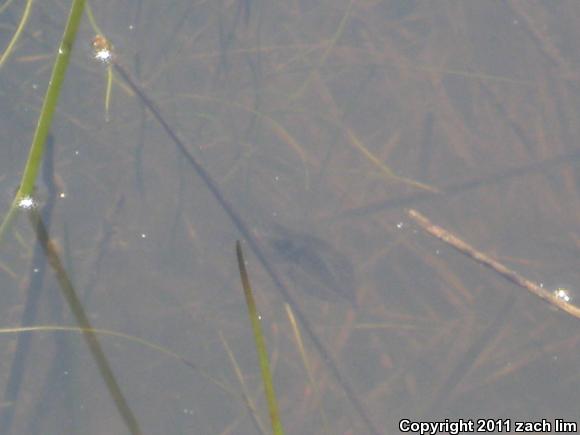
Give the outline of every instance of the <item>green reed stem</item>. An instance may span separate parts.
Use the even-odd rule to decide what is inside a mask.
[[[252,325],[262,376],[267,401],[274,435],[283,435],[284,433],[278,409],[276,396],[273,384],[267,351],[260,321],[260,317],[257,310],[251,287],[246,269],[240,242],[236,241],[236,251],[239,269],[243,288],[249,315]]]
[[[28,157],[19,188],[9,210],[0,226],[0,243],[17,213],[20,202],[23,198],[32,196],[43,155],[45,141],[49,132],[61,89],[69,63],[71,52],[75,42],[78,28],[84,10],[85,0],[73,0],[61,42],[60,43],[50,79],[34,134]]]

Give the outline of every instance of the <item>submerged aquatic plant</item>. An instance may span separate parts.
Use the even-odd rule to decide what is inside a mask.
[[[20,204],[23,198],[32,197],[44,151],[44,144],[49,133],[53,117],[60,95],[60,91],[66,75],[70,59],[70,55],[75,42],[78,29],[85,5],[85,0],[74,0],[72,4],[62,38],[58,50],[52,72],[31,144],[27,161],[21,179],[20,186],[13,200],[9,210],[0,226],[0,244],[20,208]]]
[[[276,396],[272,379],[268,355],[260,322],[261,318],[258,312],[253,295],[253,293],[246,268],[241,244],[238,240],[236,243],[236,252],[239,270],[247,307],[252,326],[253,333],[259,360],[266,397],[269,409],[273,433],[275,435],[283,435],[284,433],[279,414]]]

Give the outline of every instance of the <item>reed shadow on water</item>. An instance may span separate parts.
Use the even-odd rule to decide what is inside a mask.
[[[245,240],[247,244],[293,311],[308,336],[327,367],[343,390],[355,411],[370,433],[376,435],[383,433],[374,424],[350,382],[338,368],[338,364],[315,332],[285,283],[281,278],[278,268],[271,262],[262,243],[255,237],[248,224],[228,199],[224,195],[220,187],[214,178],[189,150],[185,143],[168,123],[155,103],[135,81],[126,69],[115,57],[112,52],[109,60],[116,71],[158,122],[169,137],[180,153],[209,190],[214,198],[219,204],[234,226]],[[93,44],[96,50],[111,50],[110,44],[99,35],[94,39]],[[328,266],[313,256],[315,262],[328,274]]]

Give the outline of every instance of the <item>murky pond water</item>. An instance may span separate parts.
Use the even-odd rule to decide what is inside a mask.
[[[439,421],[446,414],[460,419],[472,415],[577,419],[580,389],[577,323],[411,226],[404,208],[409,206],[525,276],[555,289],[578,284],[580,194],[577,65],[578,2],[559,2],[555,9],[538,2],[425,2],[402,0],[375,2],[171,2],[170,7],[154,1],[118,2],[91,2],[98,30],[83,20],[51,128],[54,163],[56,201],[48,229],[94,327],[116,333],[119,337],[97,335],[121,388],[144,433],[257,433],[238,378],[247,380],[261,418],[268,421],[259,386],[259,368],[234,254],[235,241],[245,243],[251,282],[256,290],[269,353],[276,356],[276,388],[287,433],[397,433],[396,422],[404,418]],[[0,335],[2,405],[0,416],[1,434],[126,433],[126,427],[79,332],[46,330],[16,334],[14,326],[75,324],[53,270],[39,268],[35,232],[23,214],[5,239],[0,253],[1,325],[13,332]],[[4,133],[0,153],[0,202],[5,216],[21,177],[67,16],[66,2],[2,2],[0,39],[4,48],[17,33],[25,5],[33,5],[23,33],[0,71],[0,127]],[[260,245],[259,253],[274,266],[269,271],[242,233],[135,92],[115,72],[109,107],[105,107],[108,67],[91,59],[91,41],[99,31],[112,42],[119,61],[207,172]],[[289,328],[283,302],[292,299],[299,310],[298,329]],[[161,351],[154,346],[164,347],[203,368],[213,380]],[[506,318],[498,316],[512,292],[516,299]],[[318,338],[304,341],[304,350],[297,346],[297,333]],[[40,202],[50,196],[39,177]]]

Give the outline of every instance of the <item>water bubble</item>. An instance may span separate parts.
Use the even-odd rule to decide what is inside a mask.
[[[94,59],[106,64],[110,63],[113,59],[113,50],[112,46],[108,40],[102,35],[97,35],[92,39],[93,55]]]
[[[570,302],[572,299],[572,297],[570,289],[564,287],[560,287],[553,291],[554,296],[566,302]]]
[[[18,202],[18,207],[22,209],[27,210],[33,209],[37,207],[37,203],[33,197],[29,196],[23,196]]]

